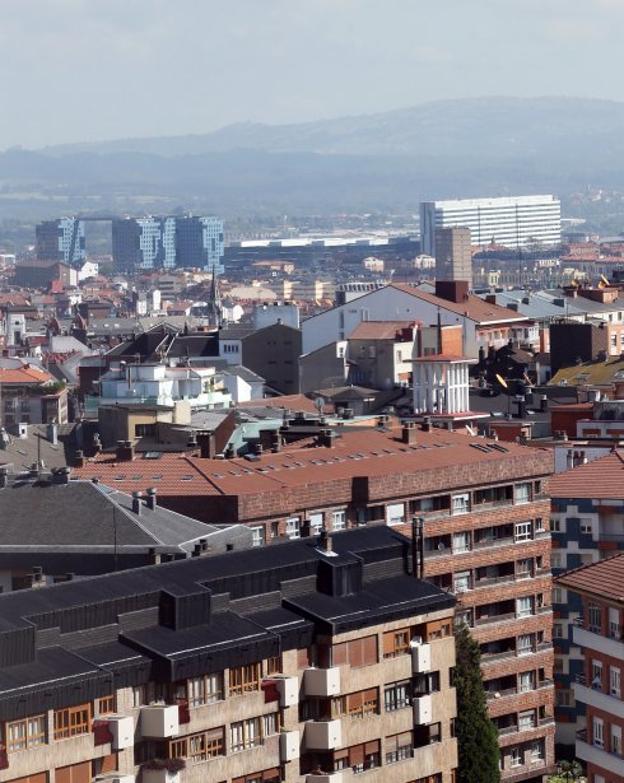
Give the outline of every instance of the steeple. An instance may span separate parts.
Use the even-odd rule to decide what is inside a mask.
[[[216,326],[221,326],[221,304],[216,271],[213,268],[209,297],[209,316]]]

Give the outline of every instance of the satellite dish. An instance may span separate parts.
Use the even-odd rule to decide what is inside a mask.
[[[319,413],[322,413],[324,408],[325,402],[324,398],[320,396],[315,399],[314,404]]]

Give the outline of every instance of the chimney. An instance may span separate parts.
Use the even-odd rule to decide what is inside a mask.
[[[85,463],[85,458],[84,453],[81,449],[75,451],[75,467],[80,468],[84,467]]]
[[[421,428],[423,432],[431,432],[432,428],[431,418],[429,416],[425,416],[422,421]]]
[[[58,425],[55,420],[47,425],[47,435],[49,442],[53,445],[58,445]]]
[[[540,396],[540,412],[546,412],[548,407],[548,398],[546,394],[544,394]]]
[[[487,294],[485,297],[485,301],[490,304],[495,305],[496,303],[496,295],[494,294]]]
[[[141,493],[137,491],[132,492],[132,510],[134,514],[140,515],[141,511]]]
[[[200,450],[200,457],[206,459],[214,459],[216,455],[216,441],[214,433],[207,431],[198,431],[196,437]]]
[[[66,485],[69,484],[70,469],[67,467],[62,467],[57,470],[56,475],[57,479],[57,483]]]
[[[335,436],[333,431],[328,428],[324,428],[320,430],[318,437],[318,445],[324,447],[329,448],[333,448],[334,444],[334,440]]]
[[[459,303],[468,300],[469,285],[467,281],[463,281],[455,280],[451,281],[437,280],[435,286],[435,295],[440,298],[450,302]]]
[[[270,437],[271,443],[270,448],[273,453],[277,453],[281,451],[282,442],[280,434],[278,430],[272,430],[271,433],[271,439]]]
[[[102,446],[99,434],[95,432],[93,436],[92,445],[93,451],[95,455],[99,454],[102,450]]]
[[[329,553],[333,551],[332,539],[325,527],[321,529],[319,540],[319,547],[323,552]]]
[[[116,460],[119,462],[123,462],[132,461],[134,458],[134,447],[132,441],[128,440],[118,440],[116,448]]]
[[[416,443],[417,435],[415,425],[415,423],[411,421],[406,421],[408,422],[404,422],[402,429],[402,443],[409,445],[413,445]]]
[[[253,454],[254,454],[259,457],[262,455],[263,451],[263,447],[261,443],[257,442],[253,444]]]
[[[2,466],[0,469],[0,489],[7,487],[8,483],[8,467]]]
[[[228,443],[228,444],[225,450],[225,458],[228,459],[233,459],[236,455],[234,446],[232,443]]]
[[[159,564],[161,561],[161,554],[157,553],[155,548],[150,548],[148,551],[148,556],[151,564]]]
[[[146,504],[149,509],[153,511],[157,505],[157,491],[155,487],[151,487],[146,490]]]

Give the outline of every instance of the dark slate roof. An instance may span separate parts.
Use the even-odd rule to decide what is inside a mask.
[[[88,481],[73,480],[67,484],[55,483],[51,480],[27,481],[16,481],[0,491],[0,551],[5,547],[69,548],[74,546],[99,547],[111,547],[116,543],[117,547],[182,547],[185,543],[187,551],[193,548],[191,543],[217,529],[157,505],[153,511],[142,504],[140,516],[132,512],[132,498],[128,495]]]
[[[71,447],[69,442],[75,425],[71,424],[58,426],[59,437],[56,445],[52,444],[48,437],[47,425],[43,424],[32,425],[28,426],[28,436],[22,439],[9,433],[9,442],[5,448],[0,448],[0,465],[13,465],[13,471],[18,472],[29,469],[40,458],[44,466],[48,469],[68,466],[67,454]]]

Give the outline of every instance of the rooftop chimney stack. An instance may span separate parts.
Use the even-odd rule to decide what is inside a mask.
[[[153,511],[157,505],[157,491],[155,487],[151,487],[146,490],[146,504],[149,509]]]
[[[325,527],[321,529],[319,540],[319,548],[324,552],[328,553],[333,551],[333,546],[332,539]]]
[[[407,445],[412,445],[416,444],[417,436],[416,428],[415,427],[415,423],[411,421],[403,422],[402,433],[402,442]]]
[[[134,458],[134,447],[132,441],[128,440],[117,440],[116,455],[116,460],[119,462],[123,462],[132,461]]]
[[[141,492],[136,491],[132,493],[132,510],[134,514],[140,515],[141,511]]]
[[[8,469],[5,465],[0,468],[0,489],[6,488],[8,484]]]

